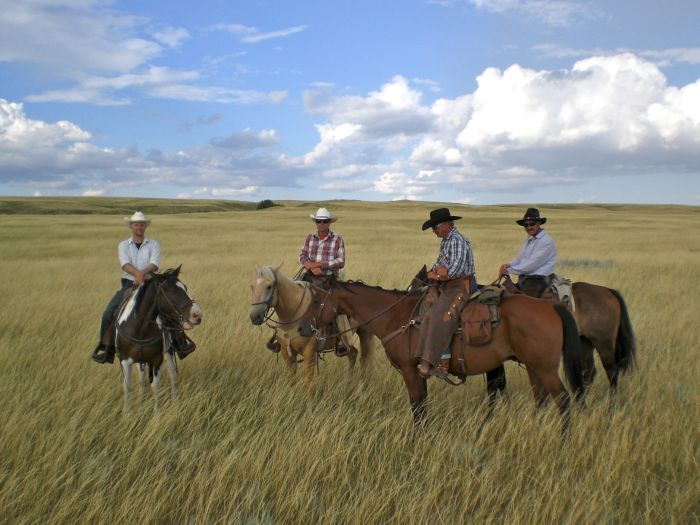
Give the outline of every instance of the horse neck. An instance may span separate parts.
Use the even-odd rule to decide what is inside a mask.
[[[153,321],[155,320],[158,314],[157,310],[156,289],[156,285],[155,281],[150,281],[144,285],[144,289],[140,290],[143,295],[135,312],[139,318],[146,319]]]
[[[374,288],[360,284],[343,286],[337,286],[333,292],[336,297],[338,310],[348,315],[361,324],[367,323],[372,331],[380,338],[395,330],[400,325],[408,322],[420,297],[416,295],[406,296],[399,292]]]
[[[297,317],[308,308],[311,300],[311,294],[306,290],[307,284],[298,282],[291,279],[280,273],[276,273],[278,298],[275,310],[280,321],[283,322],[292,320]]]

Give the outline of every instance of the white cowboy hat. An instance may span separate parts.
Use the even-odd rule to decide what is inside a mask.
[[[124,217],[124,221],[129,224],[136,222],[142,222],[148,225],[151,223],[151,219],[147,218],[141,211],[137,211],[130,217]]]
[[[329,212],[327,209],[322,207],[318,209],[315,215],[313,214],[309,216],[313,221],[325,219],[329,220],[332,223],[336,221],[337,217]]]

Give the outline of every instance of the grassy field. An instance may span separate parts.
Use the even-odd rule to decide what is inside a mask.
[[[118,285],[117,241],[127,237],[121,210],[111,215],[0,215],[2,293],[0,310],[0,522],[7,523],[438,523],[698,523],[700,519],[699,435],[700,326],[700,208],[649,206],[541,206],[562,261],[557,270],[567,277],[617,288],[625,295],[638,338],[639,370],[622,378],[617,409],[609,412],[607,382],[600,373],[591,391],[587,410],[576,412],[569,440],[561,441],[556,410],[535,412],[525,371],[508,363],[509,398],[498,406],[495,418],[478,431],[485,413],[484,378],[473,377],[460,389],[430,380],[430,427],[414,441],[404,383],[377,347],[368,371],[347,382],[346,361],[330,356],[321,361],[312,399],[306,399],[302,381],[289,388],[282,363],[263,347],[269,331],[251,326],[248,318],[251,282],[255,265],[282,263],[287,276],[297,271],[296,256],[312,224],[308,217],[320,204],[287,202],[267,210],[174,214],[155,211],[149,234],[162,243],[164,268],[183,265],[182,278],[204,310],[204,323],[191,334],[199,349],[180,364],[180,396],[172,400],[163,388],[159,413],[153,414],[153,400],[148,390],[124,419],[119,367],[93,364],[88,356],[95,343],[101,311]],[[419,231],[431,204],[340,202],[327,204],[341,218],[334,228],[346,238],[348,264],[346,277],[403,289],[422,263],[432,262],[439,243],[432,233]],[[499,264],[515,256],[525,234],[514,223],[526,206],[451,206],[451,212],[464,217],[457,225],[473,241],[479,282],[492,282]],[[84,211],[95,201],[84,199]]]

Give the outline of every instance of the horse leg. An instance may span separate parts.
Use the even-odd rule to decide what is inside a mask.
[[[161,378],[162,374],[160,365],[152,367],[153,373],[153,377],[151,383],[151,389],[153,394],[154,400],[154,413],[157,413],[159,408],[159,394]]]
[[[360,361],[361,371],[364,376],[367,369],[373,348],[372,333],[368,331],[363,328],[359,328],[357,331],[360,341]]]
[[[304,347],[303,352],[304,374],[305,387],[308,397],[311,397],[312,391],[314,371],[318,357],[316,350],[317,345],[315,338],[310,338]]]
[[[146,372],[146,363],[138,363],[139,379],[139,400],[141,401],[143,397],[144,390],[148,382]]]
[[[585,337],[580,337],[582,359],[584,366],[584,372],[583,370],[584,377],[585,391],[587,392],[591,387],[597,372],[595,367],[594,350],[593,344]]]
[[[501,365],[487,372],[486,376],[487,381],[488,408],[486,418],[487,421],[492,417],[495,406],[497,395],[499,391],[505,396],[506,382],[505,368],[502,364]]]
[[[542,374],[542,373],[537,376],[543,388],[551,397],[556,403],[562,418],[562,434],[566,436],[571,421],[570,400],[570,396],[559,377],[556,368],[548,373]]]
[[[164,357],[167,364],[167,369],[171,387],[171,396],[174,397],[176,396],[178,391],[177,376],[177,368],[174,355],[169,352],[165,352]]]
[[[120,364],[122,369],[123,381],[123,389],[124,395],[122,412],[125,416],[129,411],[129,399],[132,387],[131,366],[133,364],[133,360],[130,358],[126,358],[128,359],[120,360]]]
[[[288,384],[290,387],[294,385],[295,381],[296,366],[296,362],[297,354],[291,350],[289,342],[285,340],[284,344],[281,344],[280,353],[284,361],[287,371],[287,376]]]
[[[409,365],[405,365],[401,369],[401,373],[408,391],[413,418],[414,428],[414,433],[425,426],[427,418],[427,381],[419,375],[415,364],[412,360]]]
[[[352,382],[353,374],[357,359],[358,353],[357,349],[353,346],[351,344],[348,348],[347,358],[348,360],[348,373],[347,380],[349,386]]]
[[[526,369],[535,401],[537,409],[541,409],[545,407],[548,401],[547,394],[548,393],[544,387],[544,386],[535,373],[530,370],[530,368],[526,368]]]

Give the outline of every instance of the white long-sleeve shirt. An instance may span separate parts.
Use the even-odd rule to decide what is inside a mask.
[[[160,266],[160,246],[158,242],[152,239],[145,238],[139,249],[131,238],[120,242],[118,249],[120,268],[122,268],[121,277],[123,279],[134,280],[134,276],[123,270],[124,264],[130,264],[138,270],[143,270],[150,264],[154,264],[158,269]]]
[[[508,264],[508,272],[519,275],[542,275],[547,276],[553,273],[557,255],[556,249],[553,241],[543,228],[533,237],[528,237],[525,241],[523,246],[520,252],[516,258]]]

